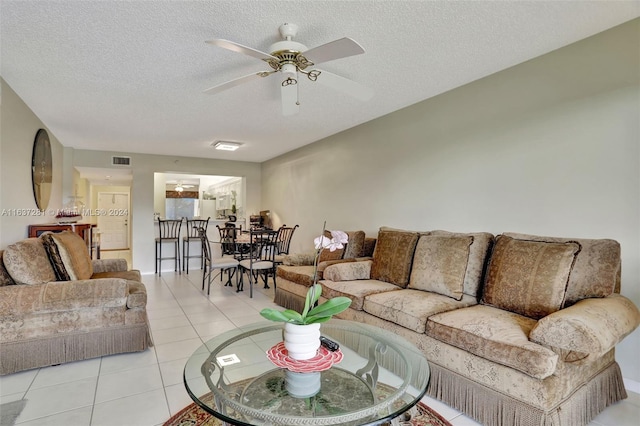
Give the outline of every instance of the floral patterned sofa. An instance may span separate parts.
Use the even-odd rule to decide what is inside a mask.
[[[614,356],[616,344],[640,325],[640,311],[630,300],[620,295],[621,271],[620,245],[614,240],[559,238],[507,233],[496,236],[485,232],[463,234],[441,231],[416,232],[383,227],[379,231],[372,260],[345,262],[327,266],[323,272],[323,299],[344,296],[352,299],[351,307],[337,317],[374,325],[406,338],[421,349],[429,361],[431,372],[428,394],[463,412],[485,425],[585,425],[607,406],[626,397],[621,372]]]
[[[7,374],[23,370],[125,352],[142,351],[152,345],[146,310],[147,295],[138,270],[128,270],[125,259],[91,260],[84,240],[73,232],[66,231],[58,234],[48,233],[36,238],[25,239],[0,250],[0,374]]]

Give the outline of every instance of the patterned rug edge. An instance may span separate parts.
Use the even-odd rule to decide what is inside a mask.
[[[222,421],[208,413],[194,402],[179,411],[163,424],[163,426],[215,426],[222,425]],[[423,402],[419,402],[416,407],[420,415],[414,417],[410,420],[400,424],[416,426],[453,426],[449,422],[433,409]],[[421,418],[426,415],[431,417],[426,419]]]

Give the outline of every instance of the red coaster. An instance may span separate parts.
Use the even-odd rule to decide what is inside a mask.
[[[333,365],[339,363],[343,357],[343,353],[339,348],[337,351],[331,352],[323,346],[320,347],[316,356],[307,360],[295,360],[290,357],[287,350],[284,345],[284,342],[280,342],[267,351],[267,356],[277,367],[288,369],[289,371],[301,373],[317,372],[327,370]]]

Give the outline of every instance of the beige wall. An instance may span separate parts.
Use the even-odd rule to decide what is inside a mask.
[[[372,237],[382,225],[418,230],[487,231],[497,234],[508,231],[557,236],[616,239],[622,244],[622,292],[640,307],[640,87],[640,19],[334,136],[263,163],[263,206],[270,208],[279,223],[300,224],[292,243],[293,251],[310,248],[325,219],[329,229],[364,230]],[[640,364],[636,363],[640,347],[640,330],[620,344],[616,352],[625,377],[640,383]]]
[[[47,129],[51,143],[53,171],[52,191],[48,209],[42,214],[38,214],[32,188],[31,164],[33,143],[38,130],[46,127],[4,80],[0,78],[1,91],[0,122],[0,182],[2,183],[0,195],[0,249],[27,236],[27,228],[29,224],[54,222],[55,211],[62,207],[62,191],[63,147],[53,134]]]

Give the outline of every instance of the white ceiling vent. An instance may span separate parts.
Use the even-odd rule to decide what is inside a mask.
[[[130,166],[131,164],[131,157],[119,156],[113,156],[112,159],[112,165],[121,166]]]

